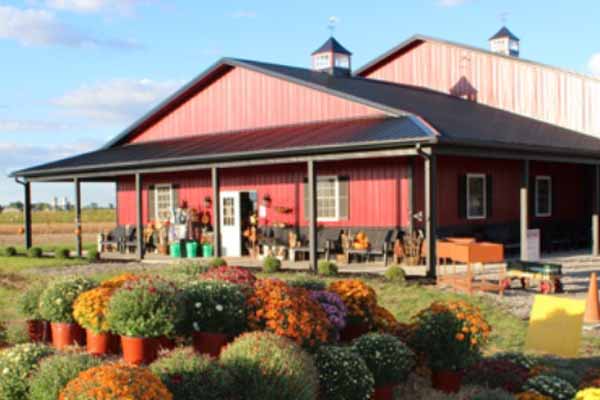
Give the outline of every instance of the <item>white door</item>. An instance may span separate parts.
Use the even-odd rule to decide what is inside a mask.
[[[238,257],[242,255],[242,243],[241,220],[240,197],[240,192],[220,192],[221,210],[221,216],[220,220],[222,255],[230,257]]]

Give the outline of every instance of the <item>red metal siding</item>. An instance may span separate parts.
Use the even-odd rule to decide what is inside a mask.
[[[330,163],[319,164],[318,175],[336,175],[349,177],[349,220],[319,223],[328,226],[404,226],[408,223],[407,206],[408,183],[406,158],[405,159],[382,160]],[[267,214],[268,224],[279,222],[295,225],[305,225],[303,206],[305,167],[298,164],[273,167],[262,167],[221,170],[221,190],[257,191],[258,200],[267,194],[272,198],[272,202]],[[147,189],[149,185],[159,183],[171,183],[180,185],[179,194],[180,201],[187,201],[189,207],[202,210],[204,196],[212,196],[209,173],[205,171],[196,172],[146,176],[143,181],[143,211],[144,221],[148,222],[147,207]],[[118,224],[135,224],[135,197],[133,181],[121,180],[118,185]],[[292,208],[292,212],[288,214],[280,214],[275,211],[276,207]]]
[[[482,159],[465,157],[438,157],[438,226],[443,227],[505,223],[518,221],[520,217],[519,191],[520,187],[522,162],[511,160]],[[530,168],[530,180],[533,181],[536,175],[547,175],[552,177],[553,193],[552,217],[536,218],[531,212],[531,221],[540,220],[571,221],[585,219],[589,216],[592,199],[588,170],[586,166],[573,164],[532,162]],[[492,204],[492,217],[480,220],[470,220],[459,217],[458,206],[458,177],[468,173],[481,173],[492,176],[493,197]],[[423,178],[422,161],[419,161],[415,176],[416,188],[416,211],[423,210]],[[529,195],[534,196],[533,190]]]
[[[236,67],[190,98],[173,111],[132,139],[131,142],[141,142],[153,140],[194,135],[213,132],[222,132],[243,129],[247,129],[344,118],[383,115],[381,111],[347,100],[243,68]]]
[[[509,59],[491,54],[433,41],[428,41],[392,58],[380,67],[367,73],[369,78],[395,82],[430,88],[441,92],[455,94],[467,97],[474,95],[478,102],[561,126],[595,135],[600,137],[600,80],[552,68],[525,62],[516,58]]]

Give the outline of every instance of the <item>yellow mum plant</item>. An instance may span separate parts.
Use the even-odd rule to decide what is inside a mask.
[[[589,388],[581,390],[576,394],[576,400],[600,400],[600,388]]]
[[[110,328],[105,316],[107,307],[114,289],[105,287],[100,287],[84,292],[78,296],[74,303],[73,310],[73,315],[76,321],[83,327],[91,330],[96,334],[108,332]]]
[[[101,287],[116,289],[121,288],[126,282],[136,280],[139,278],[138,276],[130,273],[124,273],[122,274],[107,280],[101,282]]]

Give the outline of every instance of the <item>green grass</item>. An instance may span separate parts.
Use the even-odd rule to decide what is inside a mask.
[[[72,223],[75,219],[75,213],[73,209],[69,211],[36,211],[32,212],[32,221],[34,224],[65,223]],[[115,209],[82,209],[82,223],[99,222],[114,222],[116,219]],[[0,224],[23,224],[23,213],[15,212],[7,212],[5,213],[0,213]]]
[[[64,248],[68,248],[72,251],[75,251],[76,245],[74,240],[70,243],[60,244],[56,244],[36,245],[34,242],[33,246],[42,248],[43,252],[53,252],[58,249]],[[83,243],[82,247],[84,251],[88,251],[97,248],[97,244],[92,242],[87,243]],[[24,246],[14,246],[19,253],[26,254],[26,250]],[[35,234],[34,237],[35,240]]]
[[[5,274],[18,273],[27,270],[61,267],[65,266],[80,265],[86,262],[83,260],[74,258],[70,259],[56,259],[52,257],[32,258],[22,255],[16,255],[18,256],[10,257],[0,256],[0,274]]]

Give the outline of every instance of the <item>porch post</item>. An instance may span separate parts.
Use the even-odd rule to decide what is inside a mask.
[[[135,176],[136,202],[136,238],[137,242],[136,244],[137,256],[140,260],[144,258],[144,251],[143,228],[143,217],[142,196],[143,192],[142,187],[142,177],[140,173],[136,173]]]
[[[211,171],[212,179],[213,203],[213,223],[214,245],[214,254],[217,258],[221,256],[221,244],[220,221],[220,191],[219,172],[217,167],[212,167]]]
[[[600,243],[599,219],[600,209],[600,165],[594,165],[593,184],[593,201],[592,224],[592,255],[596,257],[600,255],[600,248],[599,250]]]
[[[307,184],[308,194],[308,203],[309,243],[309,250],[310,270],[315,273],[317,272],[318,253],[317,250],[318,245],[317,240],[318,240],[317,233],[317,199],[316,192],[317,188],[316,173],[316,167],[313,160],[309,160],[307,163],[307,172],[308,180]]]
[[[527,250],[527,233],[529,225],[528,221],[529,219],[529,195],[528,191],[529,185],[529,173],[530,165],[529,160],[523,160],[522,173],[520,192],[520,245],[521,259],[526,261],[528,259]]]
[[[82,237],[81,214],[81,187],[79,178],[74,178],[75,194],[75,216],[76,248],[76,253],[77,257],[82,257]]]
[[[407,195],[408,199],[408,228],[410,235],[414,230],[414,217],[413,219],[414,211],[414,195],[415,191],[414,186],[414,181],[415,161],[412,157],[409,162],[408,171],[408,185],[407,183],[408,191]]]
[[[426,258],[427,276],[430,278],[436,278],[437,256],[437,242],[436,238],[437,226],[437,162],[436,155],[431,152],[424,159],[424,171],[425,201],[425,220],[426,242]]]
[[[23,184],[24,190],[24,231],[25,247],[29,250],[32,246],[32,229],[31,206],[31,186],[30,182],[26,182]]]

